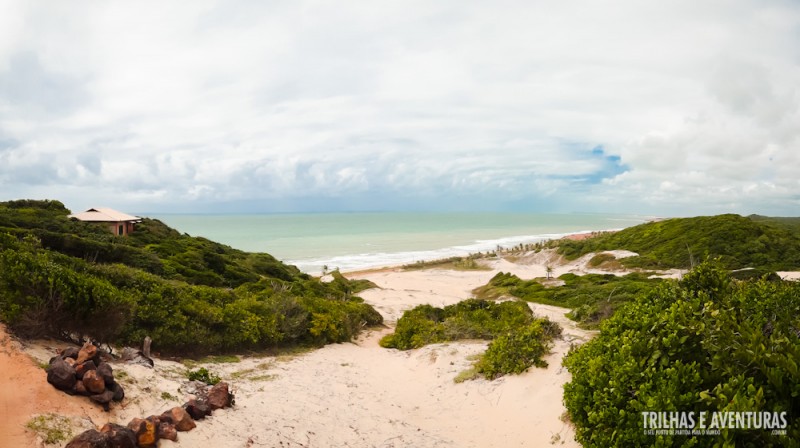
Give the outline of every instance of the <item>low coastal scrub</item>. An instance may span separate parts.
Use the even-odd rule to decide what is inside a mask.
[[[794,270],[800,268],[800,218],[770,218],[757,216],[745,217],[733,214],[687,218],[677,218],[648,223],[578,241],[565,239],[558,241],[558,252],[571,260],[589,253],[607,250],[623,249],[635,252],[640,255],[619,260],[623,266],[650,269],[673,268],[688,269],[703,260],[710,258],[717,259],[726,269],[757,268],[769,270]]]
[[[589,274],[581,276],[568,273],[557,278],[565,283],[561,286],[545,286],[539,279],[523,280],[513,274],[500,272],[491,279],[488,284],[474,290],[476,297],[487,299],[495,299],[507,296],[512,296],[527,301],[563,307],[572,309],[568,316],[585,327],[594,328],[604,319],[611,315],[619,305],[631,300],[636,296],[653,288],[663,281],[657,278],[651,279],[647,273],[633,273],[623,276],[617,276],[609,274]]]
[[[561,336],[561,327],[547,319],[535,317],[527,304],[517,301],[509,301],[498,303],[477,299],[470,299],[442,308],[425,305],[420,305],[404,313],[398,321],[395,331],[380,340],[381,347],[405,350],[421,347],[428,344],[465,339],[481,339],[492,340],[487,350],[475,364],[473,372],[491,379],[507,374],[519,374],[531,366],[544,367],[548,364],[541,358],[550,351],[552,340]],[[470,374],[458,376],[461,380],[474,377]]]
[[[408,270],[418,270],[435,268],[457,270],[490,270],[492,269],[479,261],[482,260],[496,258],[496,254],[491,252],[483,253],[479,253],[481,252],[462,257],[451,257],[437,260],[419,261],[412,264],[403,265],[401,269]]]
[[[537,319],[525,326],[506,333],[498,337],[491,342],[483,356],[475,364],[476,371],[491,379],[507,374],[521,374],[531,366],[546,368],[548,363],[542,359],[550,351],[552,339],[561,338],[561,328],[555,323],[545,318]]]
[[[800,372],[800,283],[777,280],[735,281],[720,264],[702,263],[678,282],[666,282],[623,307],[602,324],[599,336],[570,352],[563,361],[573,378],[564,387],[564,401],[579,442],[587,447],[628,446],[742,446],[763,447],[796,446],[800,436]],[[674,434],[648,434],[643,426],[643,412],[665,413],[676,412],[691,413],[697,423],[702,412],[707,416],[706,425],[711,423],[713,413],[746,412],[783,416],[786,426],[777,418],[771,419],[778,425],[765,429],[731,428],[731,424],[723,425],[716,436],[695,436],[689,431],[676,430]]]
[[[394,333],[384,336],[379,343],[384,347],[405,350],[416,348],[429,344],[464,339],[492,339],[507,332],[524,326],[532,322],[535,318],[529,307],[524,303],[516,301],[497,303],[484,300],[470,299],[439,309],[430,305],[419,305],[405,312],[398,322]]]
[[[67,339],[92,339],[98,342],[139,345],[146,335],[152,337],[154,350],[163,354],[199,355],[214,352],[305,345],[318,346],[326,343],[348,341],[365,327],[382,323],[381,315],[354,294],[373,285],[368,282],[351,282],[336,272],[332,282],[324,283],[276,260],[267,254],[250,254],[199,238],[183,235],[153,220],[144,220],[129,237],[115,236],[89,223],[71,221],[67,217],[69,211],[56,201],[11,201],[0,204],[0,319],[21,336],[32,337],[48,336]]]

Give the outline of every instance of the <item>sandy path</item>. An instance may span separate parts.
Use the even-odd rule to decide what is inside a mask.
[[[565,309],[536,305],[535,311],[559,322],[565,327],[565,339],[557,343],[548,359],[548,369],[534,369],[522,375],[505,377],[494,381],[479,380],[455,384],[453,378],[472,364],[468,357],[483,351],[487,343],[478,341],[438,344],[404,352],[379,348],[377,341],[390,330],[370,331],[355,343],[330,345],[287,361],[272,358],[248,359],[240,363],[210,366],[226,377],[261,365],[260,374],[272,375],[268,380],[241,379],[235,382],[237,390],[236,409],[218,412],[192,432],[180,435],[180,446],[210,445],[221,447],[261,446],[272,447],[491,447],[576,446],[571,428],[563,422],[562,386],[570,377],[559,363],[573,340],[585,340],[590,334],[577,328],[563,316]],[[427,270],[404,272],[387,271],[361,274],[381,287],[360,294],[380,310],[388,320],[394,320],[402,311],[419,303],[447,304],[468,298],[470,290],[485,283],[496,272]]]

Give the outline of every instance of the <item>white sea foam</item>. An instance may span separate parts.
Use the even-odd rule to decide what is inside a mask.
[[[513,236],[494,239],[476,240],[471,244],[454,246],[432,250],[366,253],[328,257],[288,260],[282,261],[296,266],[303,271],[313,275],[321,273],[326,266],[330,270],[337,268],[342,271],[351,271],[381,267],[405,265],[421,261],[435,260],[481,252],[492,251],[498,248],[510,248],[522,244],[532,244],[544,241],[562,238],[568,235],[590,233],[590,229],[576,232]]]

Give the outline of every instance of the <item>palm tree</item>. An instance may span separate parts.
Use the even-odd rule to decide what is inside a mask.
[[[546,278],[549,279],[550,279],[553,272],[553,269],[550,265],[546,266]]]

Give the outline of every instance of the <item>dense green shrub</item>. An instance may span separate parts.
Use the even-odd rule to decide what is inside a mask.
[[[484,339],[492,341],[469,375],[461,376],[461,380],[482,375],[491,379],[507,374],[520,374],[531,366],[546,367],[546,362],[541,358],[550,352],[552,340],[561,336],[561,327],[545,318],[536,318],[527,304],[519,301],[493,302],[480,299],[468,299],[441,309],[425,304],[406,311],[398,321],[395,332],[381,339],[380,346],[388,348],[411,349],[434,343],[467,339]]]
[[[669,282],[627,304],[602,324],[600,336],[569,353],[563,362],[573,377],[565,386],[564,400],[579,442],[588,447],[629,446],[796,446],[800,437],[800,373],[800,283],[763,281],[734,282],[719,265],[704,262],[678,282]],[[648,435],[643,431],[642,412],[668,412],[672,411],[701,412],[752,411],[787,412],[790,426],[785,436],[772,434],[769,430],[743,430],[723,429],[719,437],[683,435]]]
[[[268,254],[250,254],[204,239],[183,235],[157,221],[145,219],[129,238],[116,236],[96,226],[67,219],[68,211],[57,201],[13,201],[0,203],[0,318],[20,334],[31,337],[48,336],[71,338],[91,338],[103,342],[138,345],[146,335],[153,339],[153,350],[163,353],[195,354],[302,344],[318,345],[349,340],[366,326],[383,323],[381,315],[353,294],[375,285],[366,281],[349,281],[336,271],[333,282],[324,283],[278,261]]]
[[[531,323],[514,331],[509,332],[494,339],[489,345],[485,353],[475,365],[478,372],[491,379],[507,374],[518,374],[527,370],[530,366],[547,367],[547,362],[542,359],[550,351],[552,340],[561,336],[561,329],[557,324],[546,319],[537,319]]]
[[[508,331],[519,328],[533,321],[534,317],[529,307],[524,302],[510,301],[498,303],[476,299],[468,299],[441,309],[428,305],[420,305],[404,313],[397,323],[395,332],[384,337],[379,344],[384,347],[404,350],[421,347],[427,344],[462,339],[492,339]]]
[[[737,269],[748,267],[772,270],[792,270],[800,268],[800,225],[797,219],[754,217],[744,217],[732,214],[687,218],[677,218],[644,224],[583,240],[559,240],[557,250],[568,258],[573,259],[586,254],[605,250],[624,249],[636,252],[640,255],[619,260],[624,265],[630,267],[655,268],[688,268],[708,258],[719,259],[723,266],[729,269]]]
[[[20,335],[33,337],[44,335],[64,336],[72,334],[93,336],[99,339],[110,340],[119,335],[132,305],[132,297],[114,286],[106,280],[85,273],[80,268],[84,263],[80,260],[70,260],[59,254],[42,249],[38,240],[32,237],[19,241],[7,234],[0,237],[0,318],[11,325]]]
[[[663,281],[658,278],[651,279],[647,273],[633,273],[623,276],[617,276],[610,274],[589,274],[581,276],[569,273],[561,275],[559,279],[565,283],[561,286],[544,286],[538,279],[522,280],[513,274],[500,272],[496,275],[487,284],[474,290],[477,297],[486,298],[499,298],[505,296],[512,296],[528,301],[573,309],[567,316],[586,327],[594,328],[604,319],[611,315],[615,309],[623,303],[632,300],[635,296],[651,289]]]

